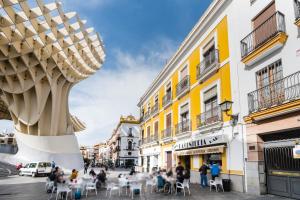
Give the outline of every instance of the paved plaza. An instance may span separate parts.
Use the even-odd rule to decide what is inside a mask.
[[[0,200],[46,200],[50,199],[50,194],[45,193],[45,177],[31,178],[33,177],[24,177],[14,176],[3,179],[0,179]],[[183,196],[183,194],[174,195],[169,195],[158,193],[143,193],[141,197],[139,196],[135,196],[134,199],[185,199],[196,200],[200,199],[211,200],[222,200],[226,199],[233,200],[245,199],[254,200],[266,200],[270,199],[275,200],[289,200],[286,198],[278,197],[270,195],[264,196],[257,196],[247,195],[242,193],[232,192],[218,192],[218,193],[214,191],[210,192],[208,188],[204,189],[200,188],[199,185],[192,185],[191,191],[191,195]],[[89,200],[104,199],[109,199],[105,194],[106,193],[105,189],[98,190],[97,197],[94,193],[90,193],[87,199]],[[119,197],[117,193],[114,193],[110,199],[130,199],[132,199],[124,194]],[[125,172],[123,171],[114,171],[110,173],[109,178],[115,178],[117,174]],[[56,199],[53,196],[52,199]],[[82,199],[86,199],[84,196]]]

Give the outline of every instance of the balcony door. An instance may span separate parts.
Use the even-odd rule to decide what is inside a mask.
[[[180,132],[184,132],[189,131],[189,105],[188,103],[180,107],[180,123],[179,128],[178,126]]]
[[[208,68],[215,62],[216,58],[216,54],[215,43],[214,38],[204,47],[203,51],[204,67],[203,71],[204,70],[207,68]]]
[[[204,106],[205,114],[204,116],[205,124],[210,124],[216,122],[218,119],[218,110],[219,112],[218,105],[218,99],[217,92],[217,88],[216,86],[212,88],[204,93]]]
[[[277,104],[283,102],[285,98],[284,89],[283,75],[281,59],[257,72],[256,74],[258,93],[258,104],[259,108],[267,108]]]
[[[254,33],[254,47],[256,47],[262,44],[267,38],[271,36],[272,33],[276,33],[277,27],[277,23],[276,16],[273,15],[276,13],[275,1],[274,1],[270,4],[255,17],[252,21]]]
[[[154,123],[154,132],[155,140],[159,139],[157,138],[158,134],[158,129],[159,129],[158,125],[158,121]]]

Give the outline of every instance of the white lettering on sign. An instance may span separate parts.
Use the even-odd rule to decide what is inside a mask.
[[[215,144],[227,142],[224,139],[223,135],[219,135],[217,136],[207,137],[202,139],[194,140],[178,143],[176,143],[173,147],[174,150],[176,150],[191,149],[205,146],[207,146]]]

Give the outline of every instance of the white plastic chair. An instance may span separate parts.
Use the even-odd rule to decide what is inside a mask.
[[[139,195],[142,196],[142,184],[140,183],[134,182],[130,184],[130,193],[132,197],[133,200],[134,190],[139,190],[140,191]]]
[[[56,199],[57,200],[59,195],[63,193],[66,193],[66,200],[67,200],[69,192],[70,193],[71,193],[71,189],[69,188],[67,184],[59,183],[57,183]]]
[[[150,179],[146,180],[146,184],[145,191],[146,193],[148,189],[148,186],[150,186],[150,193],[154,192],[152,191],[154,190],[152,189],[157,187],[156,179],[154,178],[152,179]]]
[[[46,191],[51,188],[52,190],[54,186],[54,181],[50,181],[49,177],[48,179],[47,177],[45,187],[45,191]]]
[[[216,192],[218,192],[218,186],[220,186],[224,193],[223,183],[222,178],[216,177],[215,180],[211,180],[209,181],[210,185],[210,192],[212,190],[212,186],[214,186],[216,188]]]
[[[120,195],[120,189],[118,185],[114,183],[108,183],[107,185],[106,194],[107,197],[109,191],[109,199],[111,197],[112,191],[118,191],[119,193],[119,197]]]
[[[95,183],[93,182],[88,182],[85,187],[86,193],[86,199],[89,191],[93,191],[94,190],[96,194],[97,197],[97,189],[96,185],[98,181],[97,179]]]
[[[120,189],[119,193],[121,194],[123,190],[124,187],[126,191],[126,196],[128,192],[127,193],[128,184],[127,180],[124,178],[120,178],[118,179],[119,183],[119,191]]]
[[[183,183],[177,182],[176,183],[176,195],[177,193],[177,188],[179,188],[183,190],[184,195],[185,197],[185,189],[186,187],[189,193],[189,195],[191,195],[189,183],[189,179],[184,179]]]

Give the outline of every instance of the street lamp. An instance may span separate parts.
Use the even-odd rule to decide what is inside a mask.
[[[231,110],[233,103],[234,102],[226,100],[224,101],[220,104],[221,111],[226,113],[226,115],[230,117],[232,121],[232,125],[235,126],[237,124],[238,120],[238,114],[234,115],[227,113]]]

